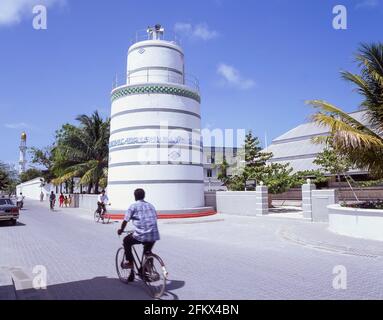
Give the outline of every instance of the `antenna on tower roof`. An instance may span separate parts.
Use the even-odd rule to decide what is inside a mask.
[[[161,39],[163,35],[165,30],[164,29],[160,24],[157,24],[153,27],[148,26],[147,32],[149,36],[149,40],[161,40]]]

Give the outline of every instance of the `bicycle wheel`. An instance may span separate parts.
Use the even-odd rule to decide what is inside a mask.
[[[110,222],[110,216],[109,214],[105,212],[106,213],[103,213],[101,217],[103,225],[104,224],[109,224]]]
[[[162,260],[158,255],[150,254],[145,257],[142,267],[141,275],[143,280],[148,287],[153,298],[159,299],[164,293],[166,288],[166,284],[168,273]]]
[[[94,219],[97,224],[100,220],[101,218],[99,211],[98,210],[98,209],[94,212]]]
[[[116,270],[119,278],[121,282],[126,283],[126,284],[133,281],[134,279],[134,269],[124,269],[122,268],[122,264],[126,262],[125,252],[124,248],[119,248],[116,254],[116,262],[115,260],[116,266]]]

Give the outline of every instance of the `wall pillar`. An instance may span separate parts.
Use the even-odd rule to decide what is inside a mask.
[[[263,182],[259,182],[261,183],[256,187],[256,213],[257,216],[266,215],[268,214],[269,207],[268,206],[268,187],[263,185]]]
[[[329,222],[328,211],[328,206],[338,203],[338,199],[337,190],[332,189],[328,190],[312,190],[312,220],[315,222]]]
[[[312,184],[310,179],[307,179],[307,183],[302,185],[302,205],[303,217],[312,220],[312,191],[316,189],[316,188],[315,184]]]

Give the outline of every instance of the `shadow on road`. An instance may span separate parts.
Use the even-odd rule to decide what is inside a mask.
[[[0,286],[0,300],[14,300],[16,299],[14,287],[10,285],[5,285],[7,286]]]
[[[17,222],[16,226],[15,224],[14,226],[11,222],[7,221],[0,221],[0,228],[11,227],[19,227],[26,226],[26,225],[20,222]]]
[[[274,213],[298,213],[302,212],[302,209],[300,208],[290,208],[278,207],[274,207],[269,209],[269,212]]]
[[[21,290],[17,291],[15,298],[19,300],[153,300],[149,293],[148,289],[142,281],[136,281],[132,283],[125,284],[116,279],[104,277],[98,277],[91,279],[52,285],[48,286],[46,290],[33,290],[35,289]],[[178,300],[178,296],[171,291],[183,287],[186,282],[173,280],[168,282],[167,290],[164,295],[163,300]],[[10,287],[0,287],[0,300],[5,298],[6,299],[10,297]]]

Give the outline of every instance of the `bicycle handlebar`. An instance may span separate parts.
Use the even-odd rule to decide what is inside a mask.
[[[122,234],[132,234],[135,232],[133,230],[129,230],[127,231],[123,231],[121,234],[120,236],[119,234],[119,238]]]

